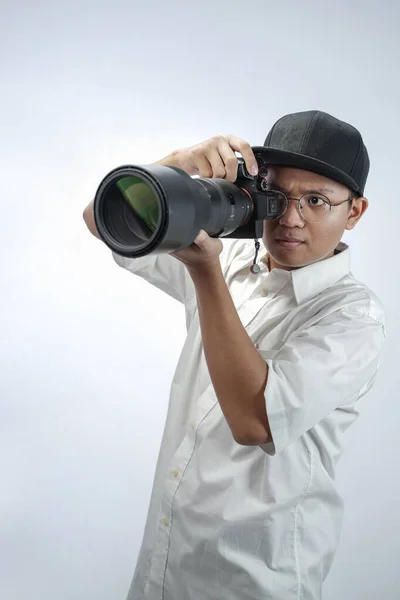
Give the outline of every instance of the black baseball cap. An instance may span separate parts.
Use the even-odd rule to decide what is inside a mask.
[[[361,135],[357,129],[349,124],[321,111],[314,110],[288,114],[279,119],[272,127],[262,147],[253,147],[253,151],[261,154],[268,164],[292,167],[308,170],[342,183],[363,196],[370,165],[368,154]]]

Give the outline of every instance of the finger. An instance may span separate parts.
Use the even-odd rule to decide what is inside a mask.
[[[202,146],[194,147],[191,153],[191,161],[195,166],[197,170],[200,177],[209,178],[213,177],[213,169],[208,159]]]
[[[227,138],[229,144],[231,148],[241,154],[245,162],[247,170],[253,175],[256,175],[258,172],[258,168],[257,161],[249,143],[235,136],[229,135]]]
[[[198,234],[193,243],[194,243],[197,245],[201,244],[202,243],[206,240],[208,236],[205,230],[200,230]]]
[[[212,168],[212,173],[213,171],[212,178],[226,178],[226,169],[224,163],[217,146],[212,145],[207,148],[206,152],[206,156]]]
[[[225,166],[226,175],[226,179],[232,182],[235,182],[237,178],[238,161],[237,157],[232,149],[224,137],[219,143],[218,148],[219,153]]]

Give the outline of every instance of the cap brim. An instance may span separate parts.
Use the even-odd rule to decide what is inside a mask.
[[[289,152],[273,148],[253,146],[253,152],[261,154],[268,164],[284,166],[307,170],[329,178],[345,185],[361,195],[363,195],[363,190],[360,189],[359,186],[352,178],[342,171],[322,161],[302,154]]]

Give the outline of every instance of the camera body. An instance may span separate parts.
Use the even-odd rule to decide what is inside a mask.
[[[279,217],[280,213],[280,208],[275,200],[266,197],[268,166],[262,155],[258,151],[253,151],[258,165],[258,173],[255,177],[248,172],[243,158],[238,157],[238,173],[235,185],[249,194],[253,202],[253,213],[250,221],[224,237],[228,238],[253,239],[262,237],[263,233],[263,221],[267,219],[275,219]]]

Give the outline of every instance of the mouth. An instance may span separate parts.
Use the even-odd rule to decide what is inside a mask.
[[[303,241],[295,239],[296,238],[282,238],[280,239],[276,239],[277,243],[283,247],[292,248],[298,247],[299,246],[304,243]]]

